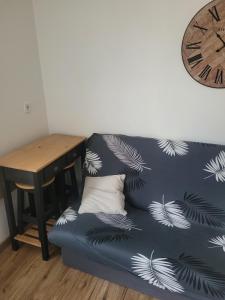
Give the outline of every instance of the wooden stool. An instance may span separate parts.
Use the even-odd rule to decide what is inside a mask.
[[[73,161],[73,162],[66,166],[63,171],[64,171],[64,193],[65,197],[67,198],[66,186],[65,181],[66,174],[69,173],[70,178],[71,182],[72,193],[73,191],[75,195],[76,198],[78,195],[78,189],[76,177],[75,171],[74,166],[75,168],[75,161]],[[66,199],[66,201],[63,201],[62,206],[63,206],[62,208],[63,212],[67,207],[68,206],[67,199]]]
[[[20,235],[24,233],[24,223],[32,224],[36,224],[39,222],[38,221],[36,217],[36,209],[34,199],[34,186],[20,183],[15,183],[15,184],[17,188],[17,208],[18,226],[18,230]],[[53,184],[55,180],[55,176],[42,185],[43,190],[47,192],[51,189],[52,195],[52,204],[50,210],[46,209],[44,218],[48,221],[48,218],[53,216],[54,213],[57,218],[59,215],[58,202],[56,197],[54,188]],[[24,205],[25,199],[25,193],[27,193],[29,202],[29,208],[25,209]],[[47,201],[45,201],[45,207],[47,207]],[[17,239],[17,237],[14,238]]]
[[[69,172],[70,176],[71,182],[73,189],[77,191],[77,184],[75,171],[74,166],[75,168],[75,160],[74,162],[65,167],[64,170],[65,173]]]

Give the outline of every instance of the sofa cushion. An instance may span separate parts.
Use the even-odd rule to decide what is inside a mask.
[[[156,218],[156,210],[160,213],[162,207],[155,207],[156,203],[152,203],[148,211],[141,210],[128,205],[128,216],[99,214],[93,214],[77,215],[78,205],[70,208],[61,216],[53,230],[49,234],[49,240],[59,246],[78,253],[83,253],[93,261],[107,265],[121,271],[125,274],[132,274],[143,287],[143,283],[149,295],[157,295],[156,289],[161,292],[161,299],[175,299],[185,299],[202,300],[225,299],[224,248],[224,223],[211,224],[209,215],[209,223],[202,224],[201,218],[196,222],[192,222],[192,217],[181,213],[182,207],[180,203],[170,203],[164,202],[164,219]],[[214,213],[218,212],[214,206]],[[76,260],[76,254],[73,259]],[[176,226],[181,224],[184,226]]]
[[[198,195],[198,197],[206,200],[211,203],[216,204],[218,207],[225,208],[225,203],[224,199],[225,191],[225,146],[201,143],[176,141],[137,137],[133,137],[122,135],[94,134],[88,139],[85,166],[85,174],[88,176],[104,176],[118,174],[126,174],[125,187],[125,192],[126,200],[138,208],[148,210],[148,206],[152,201],[161,202],[164,194],[165,201],[185,201],[187,195]]]

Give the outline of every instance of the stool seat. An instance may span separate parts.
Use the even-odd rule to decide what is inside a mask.
[[[64,172],[65,171],[69,169],[74,167],[75,165],[75,161],[71,163],[64,168]]]
[[[25,184],[21,183],[15,183],[16,187],[23,190],[34,190],[34,186],[32,185]],[[47,187],[53,183],[55,181],[55,177],[52,178],[41,186],[44,188]]]

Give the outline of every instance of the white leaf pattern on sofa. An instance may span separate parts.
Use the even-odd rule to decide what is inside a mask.
[[[141,156],[135,148],[129,145],[123,141],[118,137],[114,135],[103,135],[103,139],[104,139],[109,149],[113,152],[116,157],[126,165],[135,170],[139,172],[143,172],[144,168],[145,169],[151,170],[151,168],[144,166],[146,165]]]
[[[211,161],[210,162],[206,164],[204,171],[205,171],[212,174],[204,178],[206,179],[214,176],[217,182],[225,182],[225,151],[221,151],[215,158],[216,159],[211,159]]]
[[[70,207],[68,207],[62,214],[59,218],[56,223],[56,225],[63,225],[69,222],[72,222],[76,220],[77,218],[77,212],[73,209]]]
[[[93,175],[97,174],[98,170],[100,170],[102,167],[102,162],[98,154],[97,154],[93,152],[88,149],[86,149],[86,151],[85,164],[84,162],[85,167],[89,173],[89,174]]]
[[[225,235],[222,236],[218,236],[209,240],[210,243],[214,244],[214,246],[210,246],[209,248],[219,248],[221,247],[225,253]]]
[[[165,202],[164,196],[163,194],[162,203],[156,202],[155,201],[150,204],[149,207],[150,212],[155,220],[164,225],[170,227],[176,227],[182,229],[189,229],[191,226],[190,222],[186,219],[179,205],[174,202],[174,201],[166,203]]]
[[[183,293],[184,291],[183,287],[180,285],[175,277],[175,274],[173,270],[173,265],[165,258],[153,259],[154,250],[149,258],[141,254],[137,254],[131,258],[132,262],[132,269],[138,276],[147,281],[155,286],[164,290],[166,289],[172,292]]]
[[[163,139],[159,139],[158,142],[159,147],[168,155],[172,157],[177,155],[179,156],[183,156],[187,154],[188,152],[188,145],[186,142],[180,141],[176,141]]]
[[[96,216],[96,217],[104,223],[113,227],[119,228],[125,230],[131,231],[132,230],[142,230],[138,228],[137,228],[131,219],[125,216],[116,214],[97,213]]]

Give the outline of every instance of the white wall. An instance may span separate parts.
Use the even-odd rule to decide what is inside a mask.
[[[0,88],[0,155],[34,139],[48,133],[47,120],[43,92],[35,29],[31,0],[0,0]],[[0,199],[0,243],[6,239],[8,235],[8,229],[3,200]],[[23,107],[25,101],[32,103],[32,114],[24,114]]]
[[[191,18],[209,0],[85,0],[33,0],[34,5],[45,94],[47,102],[47,109],[50,132],[58,131],[76,134],[90,134],[95,131],[102,132],[110,132],[149,136],[177,138],[212,142],[225,143],[225,120],[224,116],[225,108],[224,90],[211,89],[198,84],[187,74],[182,63],[180,48],[184,32]]]

